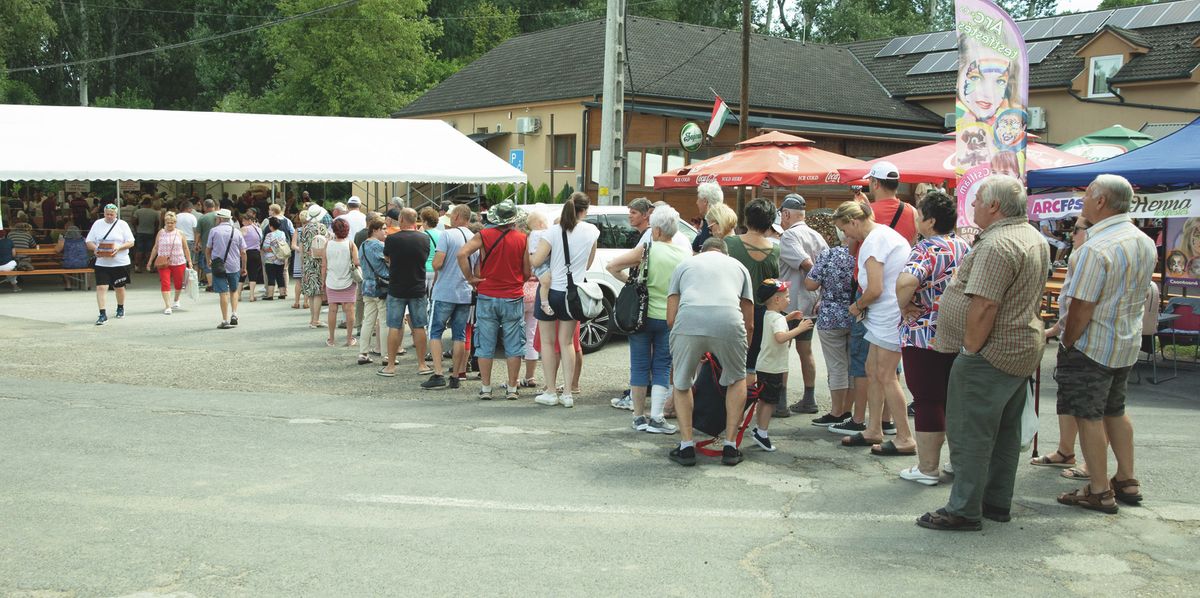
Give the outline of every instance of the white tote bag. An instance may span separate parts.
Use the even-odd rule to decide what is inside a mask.
[[[1033,395],[1032,386],[1032,382],[1027,382],[1026,385],[1027,396],[1021,419],[1021,450],[1025,451],[1030,449],[1034,438],[1038,432],[1039,427],[1038,416],[1035,406],[1035,399]]]
[[[188,268],[185,273],[185,288],[189,298],[193,301],[198,301],[200,295],[198,279],[198,275],[194,269]]]

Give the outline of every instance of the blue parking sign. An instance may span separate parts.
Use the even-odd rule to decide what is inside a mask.
[[[509,161],[512,166],[522,171],[524,170],[524,150],[520,149],[514,149],[509,151]]]

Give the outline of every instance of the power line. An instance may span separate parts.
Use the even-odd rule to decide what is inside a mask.
[[[178,43],[103,57],[7,69],[6,73],[12,73],[70,67],[139,56],[187,47],[247,33],[337,10],[356,4],[361,0],[345,0],[337,4],[232,31]]]

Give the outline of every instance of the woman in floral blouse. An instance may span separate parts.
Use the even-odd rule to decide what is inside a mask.
[[[938,484],[941,447],[945,438],[945,407],[948,379],[956,353],[941,353],[935,350],[933,340],[936,330],[939,300],[957,268],[969,250],[969,245],[953,233],[957,219],[955,200],[942,191],[931,191],[920,199],[918,230],[923,238],[912,249],[908,262],[897,280],[897,298],[902,311],[900,330],[904,375],[914,403],[918,464],[901,471],[899,475],[904,479],[931,486]]]
[[[300,289],[301,295],[307,298],[310,308],[310,329],[325,326],[320,320],[320,313],[325,292],[321,258],[313,256],[323,254],[330,232],[322,220],[326,210],[315,204],[308,209],[309,220],[300,231],[298,237],[302,263],[302,275]]]
[[[808,291],[821,291],[816,327],[827,369],[827,376],[832,399],[830,412],[812,421],[813,425],[824,426],[839,424],[851,417],[853,399],[850,395],[850,382],[848,374],[850,329],[854,321],[848,310],[853,298],[853,276],[855,261],[845,245],[828,248],[816,258],[805,282]],[[859,411],[866,409],[864,402]],[[859,412],[860,419],[866,414]]]

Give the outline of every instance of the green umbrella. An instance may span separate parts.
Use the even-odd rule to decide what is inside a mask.
[[[1114,126],[1090,133],[1059,146],[1058,149],[1094,161],[1099,161],[1119,155],[1153,142],[1154,138],[1144,133],[1127,128],[1119,125]]]

